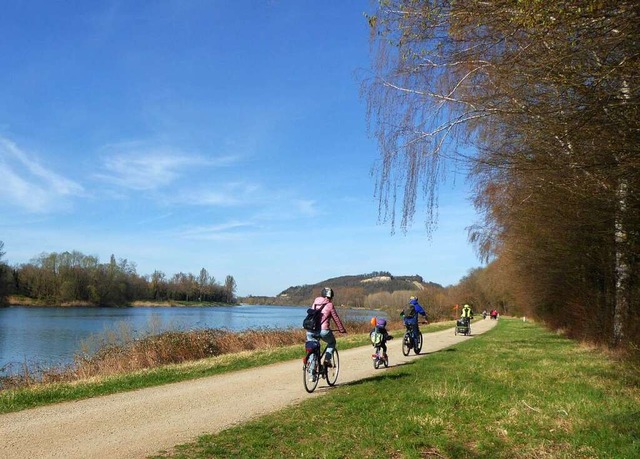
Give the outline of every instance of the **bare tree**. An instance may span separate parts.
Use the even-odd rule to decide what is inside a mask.
[[[630,1],[531,2],[384,1],[370,18],[375,56],[373,75],[363,83],[372,124],[382,156],[377,171],[381,218],[396,226],[396,205],[402,208],[401,228],[412,223],[418,199],[425,199],[427,230],[437,222],[437,187],[450,171],[464,171],[476,183],[475,202],[485,219],[470,235],[485,258],[504,257],[512,266],[512,291],[530,297],[530,307],[540,314],[580,329],[585,317],[597,316],[606,325],[603,330],[587,330],[591,336],[608,336],[613,345],[621,343],[630,313],[638,304],[638,191],[640,187],[638,156],[638,89],[640,82],[638,29],[640,5]]]

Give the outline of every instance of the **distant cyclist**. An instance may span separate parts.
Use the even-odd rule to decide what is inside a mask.
[[[473,312],[469,304],[464,304],[463,308],[462,309],[461,318],[463,318],[468,326],[470,325],[471,319],[473,319]]]
[[[412,334],[412,338],[414,343],[418,342],[418,337],[420,333],[418,322],[418,316],[421,315],[423,316],[425,321],[427,321],[427,317],[426,313],[424,309],[419,303],[417,297],[413,296],[410,299],[408,304],[400,314],[403,319],[406,326],[410,327]]]
[[[330,327],[330,322],[332,318],[340,333],[347,333],[346,329],[342,323],[332,302],[334,295],[333,289],[325,286],[322,291],[320,296],[315,299],[312,308],[317,309],[322,308],[320,323],[320,332],[316,333],[307,331],[307,341],[311,340],[318,336],[327,343],[325,358],[325,364],[330,367],[333,353],[336,347],[336,339]]]

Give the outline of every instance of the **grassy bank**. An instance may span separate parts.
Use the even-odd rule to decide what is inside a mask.
[[[638,368],[615,359],[598,350],[582,346],[532,324],[514,320],[502,320],[492,332],[417,360],[413,364],[391,369],[366,380],[338,387],[325,397],[311,398],[299,405],[218,434],[203,436],[196,442],[177,447],[175,451],[157,456],[177,458],[311,457],[334,458],[542,458],[640,458],[640,372]]]
[[[245,332],[231,333],[218,330],[197,332],[171,333],[149,337],[143,340],[129,339],[125,345],[105,345],[98,353],[91,357],[77,359],[75,367],[66,369],[52,369],[44,373],[38,382],[28,373],[0,381],[0,405],[0,413],[12,412],[58,402],[76,400],[121,392],[214,375],[303,357],[304,330],[250,330]],[[350,323],[346,325],[350,333],[338,336],[338,348],[345,349],[369,344],[367,331],[371,327],[365,323]],[[452,322],[423,326],[423,332],[435,332],[452,326]],[[400,322],[396,322],[392,327],[396,336],[402,335]]]

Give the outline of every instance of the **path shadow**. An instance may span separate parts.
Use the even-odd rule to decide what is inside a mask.
[[[383,373],[368,377],[355,381],[350,382],[342,384],[344,386],[356,386],[362,384],[366,382],[386,380],[399,380],[405,378],[410,374],[401,372],[402,373]]]

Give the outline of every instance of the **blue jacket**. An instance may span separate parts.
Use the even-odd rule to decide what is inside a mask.
[[[419,303],[417,299],[413,299],[408,302],[414,306],[417,313],[426,317],[426,313],[422,306]]]
[[[417,299],[413,299],[409,301],[409,304],[413,305],[414,309],[415,309],[416,313],[413,317],[410,317],[404,316],[404,313],[402,314],[405,322],[408,323],[412,323],[417,325],[418,319],[418,315],[422,315],[426,318],[427,316],[425,311],[423,307],[418,303]]]

